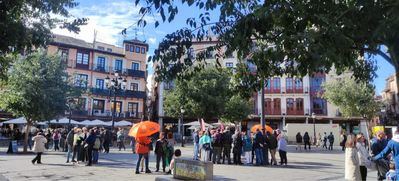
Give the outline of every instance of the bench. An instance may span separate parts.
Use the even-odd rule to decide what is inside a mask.
[[[187,180],[213,180],[213,163],[211,162],[205,162],[188,159],[176,158],[175,161],[173,178]]]

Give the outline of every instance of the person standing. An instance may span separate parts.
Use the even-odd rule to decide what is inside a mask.
[[[167,149],[167,142],[165,138],[164,133],[161,132],[159,135],[160,136],[158,140],[156,141],[155,148],[155,152],[154,150],[156,157],[156,171],[154,172],[159,172],[159,168],[160,162],[162,159],[162,164],[163,172],[166,172],[166,160],[165,149]]]
[[[322,148],[328,149],[327,145],[328,137],[326,133],[327,132],[324,132],[323,143],[323,147]]]
[[[206,162],[208,162],[210,158],[211,144],[211,139],[209,131],[205,131],[205,132],[201,138],[200,137],[199,143],[201,147],[201,161]]]
[[[226,129],[222,135],[223,149],[222,161],[223,165],[225,163],[225,159],[227,159],[227,163],[230,164],[231,164],[231,156],[230,156],[232,144],[233,140],[232,141],[232,136],[229,129],[230,128],[226,128]]]
[[[340,144],[342,148],[342,151],[345,151],[345,145],[347,144],[345,144],[347,140],[347,137],[345,133],[343,131],[341,135],[341,140]]]
[[[267,133],[263,128],[262,133],[262,139],[261,141],[263,145],[262,149],[263,155],[262,153],[263,159],[263,165],[269,165],[268,154],[269,156],[270,147],[269,149],[270,143],[269,137]]]
[[[93,146],[92,161],[93,159],[92,163],[94,164],[97,164],[98,163],[99,155],[99,151],[101,147],[102,144],[102,140],[101,135],[99,129],[95,128],[94,130],[95,138],[96,136],[95,141]]]
[[[277,150],[278,144],[277,139],[274,134],[272,134],[269,132],[267,132],[268,137],[269,141],[269,145],[268,145],[271,157],[271,161],[270,164],[277,165],[277,161],[275,155]]]
[[[308,133],[309,132],[305,132],[305,133],[303,137],[304,145],[304,149],[307,150],[307,146],[306,148],[307,144],[310,151],[311,150],[310,143],[310,137]]]
[[[212,161],[215,165],[215,163],[220,164],[222,148],[222,136],[220,132],[220,129],[218,129],[212,136],[212,144],[213,152]]]
[[[359,162],[359,167],[362,180],[363,181],[365,181],[367,177],[367,172],[366,163],[368,160],[369,155],[365,145],[365,139],[363,134],[361,133],[356,136],[356,148],[358,152]]]
[[[175,140],[172,132],[169,132],[167,135],[167,145],[168,151],[167,158],[168,162],[167,160],[167,165],[170,164],[171,159],[173,158],[174,150],[174,149],[176,142]]]
[[[320,133],[318,133],[316,144],[316,148],[319,148],[317,147],[321,146],[322,141],[322,137]]]
[[[375,139],[374,137],[372,141],[371,148],[372,156],[375,157],[381,153],[387,146],[388,145],[388,141],[386,140],[385,133],[382,131],[377,131]],[[387,171],[386,166],[390,165],[389,164],[389,159],[386,157],[382,157],[378,159],[376,159],[377,177],[378,180],[383,180],[385,179],[385,175]],[[395,163],[397,166],[396,160]],[[392,148],[394,148],[392,144]],[[398,135],[393,135],[396,136]]]
[[[257,133],[255,135],[254,142],[254,146],[256,157],[256,165],[259,166],[264,164],[265,162],[265,160],[263,160],[263,150],[262,150],[264,146],[263,140],[263,136],[259,129],[257,129]]]
[[[124,150],[126,150],[124,143],[125,137],[125,136],[122,128],[119,128],[119,131],[117,133],[117,144],[119,148],[119,150],[120,152],[123,146]]]
[[[80,148],[79,160],[83,162],[86,162],[87,160],[87,153],[88,145],[84,143],[82,143],[82,146]],[[83,133],[81,134],[81,138],[82,142],[86,140],[89,135],[88,129],[85,127],[82,128]]]
[[[302,136],[299,131],[296,135],[296,141],[297,145],[296,149],[297,151],[299,147],[299,150],[301,150],[302,142]]]
[[[32,164],[39,163],[37,164],[42,164],[41,159],[41,157],[43,153],[45,150],[45,145],[47,142],[47,140],[44,136],[42,132],[38,132],[36,136],[31,139],[34,141],[33,150],[36,154],[36,156],[32,161],[31,160]]]
[[[193,160],[198,160],[199,146],[199,137],[198,130],[196,127],[195,129],[192,136],[193,136],[193,142],[194,146],[193,155]]]
[[[75,159],[76,156],[77,160],[79,164],[80,158],[80,153],[82,145],[83,138],[81,137],[82,131],[80,128],[77,128],[74,135],[73,150],[72,162],[76,162]]]
[[[237,132],[233,135],[233,163],[237,165],[241,165],[242,164],[241,159],[241,154],[243,143],[242,139],[241,134],[239,131],[235,131]]]
[[[278,147],[280,159],[280,165],[284,165],[283,164],[287,165],[287,142],[282,134],[281,133],[278,137]]]
[[[75,128],[70,130],[68,134],[67,135],[65,143],[66,142],[65,146],[66,144],[67,146],[67,159],[66,163],[69,163],[69,158],[70,160],[71,153],[73,153],[73,149],[74,137],[75,132],[77,128],[75,126]]]
[[[333,150],[334,136],[332,132],[330,132],[330,135],[328,137],[329,144],[329,148],[327,149],[332,150]]]
[[[52,136],[54,144],[54,151],[58,151],[57,150],[59,151],[59,143],[61,136],[58,129],[55,129],[53,134]]]
[[[349,138],[345,144],[346,144],[345,157],[345,180],[349,180],[356,181],[361,180],[360,168],[359,163],[358,151],[356,147],[356,139],[354,135],[349,135]]]
[[[151,173],[148,166],[149,164],[149,144],[151,144],[151,140],[147,137],[139,137],[137,138],[136,139],[136,153],[139,155],[138,158],[136,165],[136,169],[135,173],[138,174],[140,174],[139,170],[140,164],[140,163],[142,160],[143,157],[144,159],[146,169],[145,173]]]
[[[96,134],[93,129],[91,129],[88,131],[88,135],[84,142],[85,144],[83,145],[87,145],[86,147],[87,153],[87,155],[86,160],[89,162],[85,165],[88,166],[92,166],[93,157],[92,159],[93,153],[93,149],[96,139]]]
[[[252,146],[253,148],[252,140],[250,134],[251,133],[246,133],[243,138],[243,150],[245,154],[246,164],[250,164],[251,163],[252,153],[251,155],[252,151]]]
[[[109,153],[110,147],[110,145],[112,141],[112,135],[110,130],[106,129],[104,131],[104,140],[103,145],[104,149],[104,153]]]

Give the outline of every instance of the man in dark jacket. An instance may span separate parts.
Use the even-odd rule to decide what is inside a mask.
[[[267,132],[266,133],[264,129],[262,132],[263,133],[262,136],[262,141],[263,145],[262,149],[263,153],[262,156],[263,154],[263,163],[261,164],[265,165],[269,165],[268,157],[269,147],[270,142],[268,137]]]
[[[234,164],[236,164],[237,166],[237,164],[241,165],[242,164],[241,159],[241,155],[243,143],[241,135],[242,134],[238,131],[236,131],[235,135],[233,137],[233,156]]]
[[[373,156],[379,155],[384,149],[387,146],[388,142],[385,137],[385,133],[382,131],[380,131],[376,133],[376,136],[372,141],[371,147],[372,155]],[[387,171],[384,167],[386,168],[387,163],[389,163],[388,159],[385,156],[385,154],[383,154],[379,156],[379,159],[377,163],[376,161],[377,173],[377,179],[380,180],[384,180],[385,178],[386,171]],[[395,165],[397,169],[399,167]]]
[[[164,133],[160,133],[160,137],[156,142],[155,149],[154,151],[156,155],[156,172],[159,172],[159,167],[161,159],[162,159],[162,164],[163,172],[166,172],[165,167],[166,169],[166,160],[165,149],[167,145],[167,140],[165,138]]]
[[[256,164],[257,166],[262,165],[265,163],[265,160],[263,160],[264,158],[263,153],[264,141],[262,133],[261,134],[260,130],[257,130],[257,133],[255,135],[253,147],[254,147],[256,158]]]
[[[96,135],[93,129],[90,129],[89,132],[89,136],[85,139],[84,143],[88,145],[87,148],[88,164],[87,162],[86,166],[91,166],[92,164],[93,158],[92,160],[93,147],[95,143],[96,137]]]
[[[277,165],[276,157],[275,156],[278,144],[277,145],[277,140],[275,136],[269,132],[267,132],[267,134],[269,142],[268,146],[270,153],[271,157],[271,161],[270,164]]]
[[[223,151],[222,162],[224,165],[226,156],[227,158],[228,164],[231,164],[231,159],[230,155],[232,142],[233,142],[231,133],[230,132],[227,128],[222,135]]]
[[[302,142],[302,136],[299,131],[296,136],[296,141],[297,145],[296,149],[297,151],[299,147],[299,150],[301,150]]]
[[[111,130],[106,129],[104,132],[104,141],[103,145],[104,149],[104,153],[109,153],[109,150],[110,144],[112,140],[112,135],[110,131]]]
[[[215,165],[215,163],[220,164],[222,148],[222,136],[220,132],[220,129],[218,129],[212,136],[212,142],[213,154],[212,161]]]
[[[330,134],[327,138],[329,142],[329,148],[327,149],[332,150],[333,150],[334,136],[331,131]]]
[[[308,133],[309,132],[305,132],[304,137],[303,135],[304,147],[306,151],[307,149],[306,145],[307,147],[308,145],[309,150],[311,150],[310,145],[310,137]]]
[[[67,133],[66,142],[65,140],[67,147],[67,159],[66,163],[69,163],[69,159],[71,155],[72,151],[73,153],[72,147],[73,149],[74,133],[76,128],[77,130],[76,126],[75,128],[70,130],[68,134]]]

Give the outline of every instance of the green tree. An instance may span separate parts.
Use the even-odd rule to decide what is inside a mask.
[[[249,101],[242,97],[238,95],[233,95],[225,105],[225,111],[221,117],[221,120],[224,122],[229,122],[234,123],[237,125],[239,124],[237,123],[247,118],[249,117],[247,116],[251,113],[251,109],[252,107]]]
[[[0,97],[0,104],[1,108],[13,113],[14,115],[26,117],[27,123],[27,130],[30,130],[31,125],[36,121],[49,120],[64,113],[67,103],[68,90],[71,90],[68,84],[66,72],[64,70],[64,64],[60,63],[60,58],[56,56],[49,56],[44,52],[37,52],[25,57],[18,57],[8,73],[8,79],[2,87]],[[25,134],[24,141],[24,152],[27,152],[28,134]]]
[[[71,16],[68,10],[77,6],[79,4],[73,0],[50,0],[52,1],[44,0],[4,0],[0,2],[0,73],[5,73],[11,62],[4,60],[3,56],[9,53],[19,53],[30,52],[34,48],[44,46],[51,38],[51,29],[57,26],[68,29],[70,31],[77,33],[80,31],[79,26],[86,24],[87,20],[86,18],[79,18],[72,20],[68,20]],[[0,74],[0,78],[4,78],[4,74]],[[54,18],[58,16],[60,18]]]
[[[357,82],[353,79],[349,78],[340,79],[327,82],[323,84],[323,88],[325,91],[322,96],[328,101],[332,103],[337,106],[344,116],[348,117],[357,116],[362,117],[364,116],[369,119],[375,117],[378,112],[380,108],[380,104],[374,99],[374,88],[371,84],[361,82]]]
[[[179,29],[165,37],[149,60],[160,64],[156,71],[164,79],[182,76],[185,69],[193,65],[192,57],[185,57],[192,45],[192,41],[210,40],[211,36],[216,35],[219,41],[215,46],[208,47],[204,52],[226,48],[225,55],[235,51],[240,58],[248,58],[248,62],[253,63],[257,68],[257,74],[247,74],[258,78],[252,79],[247,78],[242,81],[257,81],[272,76],[285,74],[294,75],[305,75],[320,71],[328,72],[334,67],[338,74],[348,70],[353,71],[353,76],[362,80],[368,80],[374,76],[374,64],[373,57],[379,55],[395,67],[396,71],[399,72],[399,1],[395,0],[362,0],[306,1],[269,0],[263,1],[256,0],[252,1],[241,0],[231,1],[197,0],[168,1],[152,0],[136,0],[136,4],[142,5],[140,13],[144,15],[159,13],[163,21],[171,22],[178,13],[178,6],[182,4],[198,11],[198,17],[187,18],[187,27]],[[204,56],[195,56],[195,62],[205,61]],[[242,83],[244,85],[261,87],[259,83]],[[145,25],[145,21],[141,20],[138,24]],[[156,21],[155,26],[160,24]],[[216,15],[216,19],[211,18]]]

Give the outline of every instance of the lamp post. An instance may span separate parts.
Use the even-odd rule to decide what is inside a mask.
[[[381,118],[383,122],[383,127],[385,132],[385,127],[387,119],[386,121],[386,107],[387,106],[383,105],[381,111]]]
[[[311,116],[313,120],[313,124],[314,138],[313,140],[315,145],[316,141],[316,137],[315,122],[316,114],[313,112]]]
[[[124,90],[126,89],[126,85],[127,83],[126,79],[121,77],[116,71],[114,75],[116,77],[111,79],[108,75],[105,79],[105,82],[106,86],[110,91],[110,96],[112,95],[112,91],[114,93],[113,102],[113,107],[111,119],[112,123],[111,130],[115,129],[114,128],[114,119],[116,112],[116,97],[117,91]]]
[[[72,128],[71,125],[72,109],[71,107],[72,105],[72,103],[73,105],[75,101],[73,100],[75,99],[69,99],[68,102],[67,106],[68,106],[69,115],[68,126],[68,130],[70,130]]]
[[[181,130],[179,134],[181,135],[181,147],[184,147],[184,126],[182,125],[183,121],[183,116],[185,111],[182,107],[180,111],[181,113],[181,118],[179,122],[179,129],[183,128],[182,129],[182,132]]]

